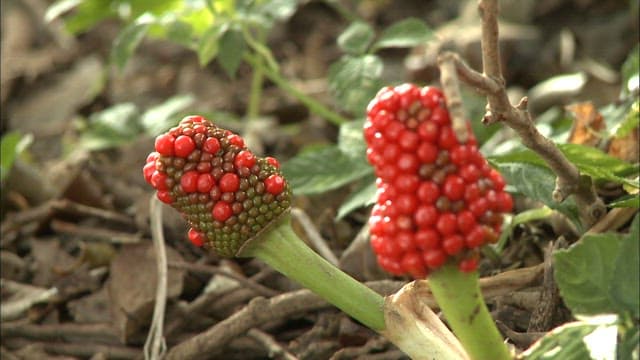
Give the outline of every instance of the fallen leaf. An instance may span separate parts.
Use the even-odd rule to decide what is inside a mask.
[[[568,139],[569,143],[585,145],[597,147],[602,139],[601,133],[605,130],[606,125],[602,116],[591,102],[581,102],[566,106],[565,109],[573,116],[574,120],[573,126]]]

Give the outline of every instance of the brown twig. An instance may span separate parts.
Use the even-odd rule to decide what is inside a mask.
[[[539,154],[547,163],[557,176],[555,188],[553,192],[553,199],[559,202],[564,201],[570,194],[574,196],[584,222],[588,226],[594,223],[607,212],[601,199],[597,196],[593,183],[589,177],[581,175],[579,171],[564,155],[553,142],[538,132],[527,109],[527,97],[522,98],[518,104],[514,106],[509,101],[501,70],[498,37],[498,5],[497,0],[479,0],[478,6],[482,22],[482,46],[483,74],[476,72],[467,65],[455,54],[445,53],[440,56],[439,62],[446,64],[454,64],[460,79],[486,95],[488,100],[487,111],[483,119],[484,123],[504,122],[508,126],[518,133],[524,145]]]
[[[467,118],[464,107],[462,103],[462,98],[460,92],[459,83],[455,63],[451,56],[451,52],[443,56],[438,57],[438,63],[440,70],[440,78],[443,90],[445,94],[446,104],[451,116],[452,126],[454,132],[458,140],[462,143],[466,143],[468,136]]]
[[[254,328],[250,330],[247,335],[265,347],[268,353],[269,359],[290,360],[297,360],[298,358],[285,349],[270,335],[259,329]]]

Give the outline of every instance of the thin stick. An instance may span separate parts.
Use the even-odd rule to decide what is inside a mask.
[[[483,119],[483,123],[503,122],[518,133],[524,145],[539,154],[557,176],[555,188],[552,195],[554,200],[559,202],[564,201],[569,195],[574,195],[584,223],[587,227],[593,224],[606,213],[606,209],[602,201],[595,192],[595,188],[590,178],[586,176],[582,176],[576,166],[570,162],[552,141],[540,134],[535,126],[527,109],[527,97],[522,98],[516,106],[511,105],[507,95],[505,86],[501,71],[498,38],[498,25],[497,21],[498,9],[497,0],[479,0],[478,6],[482,21],[482,44],[483,74],[479,74],[470,68],[456,55],[442,54],[446,64],[451,63],[455,65],[459,78],[477,89],[486,95],[488,100],[487,111]]]
[[[263,331],[256,328],[252,328],[254,329],[249,330],[248,335],[253,339],[262,345],[267,349],[269,358],[271,359],[292,360],[297,360],[299,359],[284,348],[269,334]]]
[[[166,345],[163,334],[164,315],[165,311],[167,294],[167,281],[168,275],[164,236],[162,230],[162,205],[154,195],[150,200],[150,221],[151,231],[157,263],[157,281],[156,296],[153,316],[151,326],[144,347],[144,353],[145,359],[155,360],[163,358],[166,351]]]
[[[291,213],[293,217],[303,228],[309,240],[312,244],[312,247],[323,257],[333,265],[338,266],[339,260],[331,250],[324,239],[320,234],[307,214],[301,208],[292,208]]]
[[[452,58],[452,53],[446,53],[438,57],[438,63],[440,70],[440,76],[441,82],[445,96],[447,107],[451,115],[452,127],[455,134],[460,143],[466,143],[468,136],[467,118],[462,101],[455,64]]]

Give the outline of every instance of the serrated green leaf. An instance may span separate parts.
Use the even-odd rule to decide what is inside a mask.
[[[82,0],[59,0],[49,6],[46,11],[44,17],[45,22],[50,22],[56,19],[61,15],[70,10],[74,8],[84,1]]]
[[[578,210],[572,198],[570,198],[561,203],[555,202],[552,198],[552,193],[555,186],[555,176],[552,171],[546,167],[524,162],[493,162],[504,177],[506,182],[520,193],[530,198],[541,202],[550,208],[559,211],[568,217],[574,224],[580,228],[581,226]]]
[[[33,141],[33,135],[31,134],[24,135],[17,131],[10,131],[12,132],[5,133],[0,140],[0,182],[4,181],[8,175],[15,161],[19,156]]]
[[[628,233],[623,238],[618,255],[616,258],[611,285],[611,297],[618,310],[625,310],[630,312],[634,318],[638,318],[640,314],[640,300],[639,296],[640,292],[640,271],[639,273],[640,265],[640,216],[636,215]]]
[[[205,31],[201,38],[199,42],[197,51],[199,62],[201,66],[205,66],[212,60],[217,56],[220,46],[220,40],[222,36],[228,28],[228,23],[222,23],[218,24],[215,24]]]
[[[352,23],[337,39],[337,43],[342,50],[353,55],[361,55],[365,53],[372,41],[375,35],[372,27],[364,22],[357,21]]]
[[[359,57],[345,56],[335,63],[331,65],[328,76],[330,89],[338,104],[344,109],[354,114],[363,114],[369,101],[373,98],[382,85],[381,78],[383,66],[382,62],[379,57],[372,55],[364,55]]]
[[[144,129],[146,134],[153,136],[155,136],[165,131],[173,126],[177,123],[177,119],[174,118],[176,114],[191,105],[196,100],[192,94],[175,95],[164,102],[145,111],[141,118],[140,122]]]
[[[302,194],[316,194],[335,189],[348,183],[373,173],[372,168],[367,164],[360,161],[355,161],[351,158],[347,156],[336,146],[327,146],[303,152],[283,164],[283,172],[292,187],[293,193]]]
[[[529,360],[569,360],[614,359],[616,348],[617,322],[617,316],[605,315],[595,317],[588,319],[565,324],[559,327],[554,329],[537,342],[529,349],[523,353],[524,359]]]
[[[412,47],[427,42],[432,38],[432,31],[423,21],[417,18],[408,18],[392,25],[383,31],[380,37],[375,43],[372,48],[374,52],[382,48],[397,47]]]
[[[363,129],[364,120],[357,120],[345,123],[340,126],[338,138],[338,146],[344,154],[350,157],[363,159],[366,162],[366,145],[364,140]]]
[[[370,205],[375,202],[376,191],[375,176],[362,178],[358,188],[345,199],[338,211],[336,218],[338,221],[354,210],[358,208]]]
[[[243,56],[246,50],[246,44],[241,30],[234,27],[228,27],[221,36],[219,42],[219,46],[218,61],[229,76],[234,77],[237,70],[242,61]]]
[[[114,42],[111,53],[111,60],[119,69],[123,69],[129,59],[155,20],[154,16],[150,14],[144,14],[133,23],[125,27],[118,35]]]
[[[609,289],[611,284],[617,255],[620,248],[621,239],[617,234],[610,233],[606,234],[587,234],[569,249],[557,251],[554,255],[555,267],[555,277],[562,297],[565,303],[574,314],[583,314],[616,313],[616,307],[612,302]]]

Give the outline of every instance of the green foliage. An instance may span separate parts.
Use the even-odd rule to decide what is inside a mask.
[[[578,210],[572,198],[570,198],[561,203],[556,202],[552,198],[552,190],[554,189],[556,176],[550,169],[533,163],[521,162],[512,162],[492,159],[492,161],[497,167],[502,174],[508,184],[516,189],[516,191],[534,200],[540,201],[545,205],[566,215],[576,226],[580,227],[580,220]]]
[[[284,174],[287,178],[294,192],[298,194],[317,194],[332,190],[342,186],[365,176],[372,174],[373,170],[369,165],[360,161],[354,159],[346,155],[336,145],[330,145],[303,152],[283,164],[282,169]]]
[[[0,140],[0,182],[4,182],[10,171],[16,159],[26,150],[33,140],[33,136],[30,134],[24,135],[17,131],[10,131],[12,132],[5,133]]]
[[[111,53],[111,60],[118,68],[123,69],[129,59],[146,34],[154,19],[151,15],[144,15],[143,16],[124,28],[118,35],[114,42]]]
[[[617,138],[622,138],[627,136],[636,128],[640,125],[640,101],[636,99],[632,104],[623,120],[619,123],[615,130],[614,136]]]
[[[366,52],[375,35],[373,28],[366,23],[358,21],[353,23],[338,37],[337,42],[340,48],[347,53],[353,55],[361,55]]]
[[[85,127],[81,132],[80,145],[89,150],[101,150],[116,147],[132,141],[142,134],[153,136],[157,135],[174,125],[178,120],[178,113],[193,103],[193,97],[189,95],[174,96],[165,102],[142,112],[134,103],[120,103],[98,112],[92,114],[89,118]]]
[[[498,251],[502,251],[502,250],[506,244],[507,239],[514,229],[519,225],[527,223],[532,221],[545,219],[552,215],[553,210],[545,206],[541,206],[543,207],[535,208],[523,211],[512,217],[507,227],[503,230],[497,243],[496,247]]]
[[[640,197],[637,193],[635,194],[629,194],[615,200],[609,203],[608,206],[613,208],[620,207],[637,208],[635,209],[640,208]]]
[[[561,294],[564,301],[574,314],[584,314],[589,315],[605,313],[630,314],[637,317],[640,304],[637,296],[638,292],[638,269],[640,265],[638,256],[639,216],[635,217],[629,234],[622,236],[616,233],[596,234],[587,234],[577,243],[567,250],[560,250],[554,254],[555,266],[555,276]]]
[[[390,27],[383,31],[380,37],[373,46],[373,52],[383,48],[400,47],[412,47],[426,42],[430,40],[432,36],[432,31],[422,20],[415,18],[408,18],[391,25]]]
[[[375,201],[376,192],[377,188],[375,182],[375,178],[372,173],[371,175],[367,176],[360,180],[358,185],[354,191],[345,199],[338,210],[336,218],[338,221],[354,210],[365,206],[372,205]]]
[[[363,114],[368,103],[375,95],[382,85],[381,77],[383,68],[383,64],[379,57],[368,54],[356,57],[347,55],[342,58],[331,66],[328,74],[329,86],[339,105],[346,110],[355,114]]]
[[[219,45],[220,51],[218,55],[218,60],[223,68],[231,78],[234,76],[242,60],[242,58],[246,50],[246,43],[241,30],[235,26],[231,26],[224,31],[219,40]]]
[[[201,66],[205,66],[216,57],[219,51],[220,47],[219,42],[222,36],[226,31],[228,27],[228,23],[223,23],[215,24],[205,31],[198,43],[197,51],[199,62]]]
[[[598,317],[588,318],[575,322],[569,323],[555,329],[546,335],[523,354],[526,360],[552,360],[559,359],[568,360],[613,359],[615,355],[616,348],[617,318],[614,316],[600,316]]]
[[[640,48],[637,44],[631,51],[623,64],[621,69],[622,77],[622,82],[623,86],[622,91],[623,94],[628,94],[633,88],[638,86],[639,79],[640,65]]]

